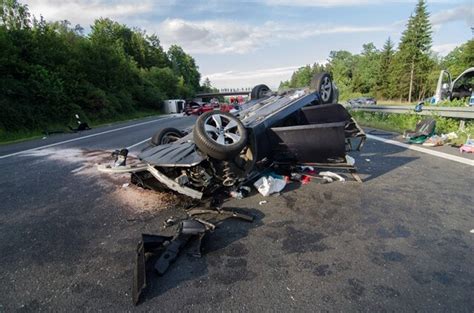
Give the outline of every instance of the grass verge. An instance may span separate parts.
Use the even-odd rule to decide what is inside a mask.
[[[405,113],[407,114],[392,114],[373,112],[351,111],[351,115],[355,118],[360,125],[375,128],[402,133],[406,130],[414,130],[417,122],[426,117],[415,114]],[[450,118],[446,118],[434,115],[433,117],[436,121],[436,134],[440,135],[455,132],[459,138],[453,141],[454,144],[463,144],[469,136],[474,139],[474,122],[467,122],[463,130],[459,130],[459,120]]]

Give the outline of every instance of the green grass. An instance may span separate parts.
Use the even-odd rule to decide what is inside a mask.
[[[0,145],[4,145],[41,138],[45,136],[44,130],[26,130],[14,132],[5,132],[0,129]],[[88,122],[91,127],[94,128],[106,125],[110,125],[115,123],[133,120],[148,117],[161,115],[160,111],[151,110],[146,111],[137,111],[130,114],[121,115],[113,117],[113,118],[97,120],[92,120]],[[50,125],[47,127],[48,131],[61,130],[68,131],[67,125]],[[69,125],[73,125],[72,123]]]
[[[403,114],[392,114],[373,112],[351,111],[351,115],[355,118],[360,125],[395,132],[402,133],[406,130],[413,130],[415,127],[418,121],[427,117],[409,113]],[[463,130],[459,130],[459,120],[450,118],[446,118],[434,115],[433,117],[436,121],[436,134],[440,135],[454,132],[460,137],[452,142],[458,144],[466,143],[465,142],[469,135],[471,139],[474,138],[474,122],[467,122]]]

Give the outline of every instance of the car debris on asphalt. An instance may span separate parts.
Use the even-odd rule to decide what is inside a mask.
[[[282,178],[278,178],[271,175],[267,175],[269,176],[264,176],[258,179],[254,184],[255,187],[258,191],[261,194],[265,197],[275,193],[278,193],[284,189],[286,185],[286,181]]]
[[[204,237],[216,229],[218,223],[211,222],[205,219],[196,217],[202,215],[218,215],[224,217],[222,221],[228,218],[234,218],[253,223],[254,217],[251,215],[239,212],[232,208],[215,207],[207,209],[192,209],[187,212],[187,218],[180,220],[171,216],[165,221],[164,226],[167,227],[178,225],[174,236],[169,236],[150,234],[143,234],[137,246],[136,251],[134,273],[132,289],[132,301],[134,305],[138,305],[142,295],[146,289],[147,285],[147,261],[154,262],[153,267],[155,273],[162,277],[188,243],[191,245],[188,249],[188,255],[199,259],[202,255],[201,248]]]
[[[467,152],[465,153],[474,153],[474,139],[467,138],[466,143],[461,146],[459,150],[460,150],[461,153]]]
[[[404,136],[408,141],[409,143],[414,144],[423,144],[427,139],[435,134],[436,122],[433,118],[428,118],[422,120],[416,124],[415,130],[409,130],[405,131]]]
[[[159,235],[143,234],[137,247],[132,297],[134,304],[138,304],[142,293],[146,287],[146,254],[153,254],[158,258],[154,265],[155,272],[162,276],[187,243],[194,241],[190,254],[195,257],[201,257],[201,243],[205,235],[213,231],[217,225],[213,221],[197,217],[201,215],[222,216],[252,222],[253,216],[228,208],[222,208],[223,198],[230,197],[242,199],[250,195],[252,184],[262,196],[279,195],[287,184],[295,181],[305,184],[312,182],[325,183],[346,180],[331,170],[348,170],[359,183],[362,179],[356,174],[355,159],[346,153],[352,150],[352,142],[357,141],[357,150],[361,149],[367,136],[346,109],[338,103],[338,90],[327,73],[319,73],[312,78],[310,88],[293,89],[282,92],[273,92],[265,85],[256,85],[251,93],[251,100],[241,105],[240,109],[232,113],[213,110],[200,115],[192,129],[182,130],[167,128],[160,130],[153,136],[150,144],[138,155],[139,163],[127,164],[128,149],[117,150],[112,154],[114,161],[112,165],[99,165],[97,170],[108,173],[131,173],[131,183],[140,187],[160,191],[170,190],[198,201],[208,200],[210,209],[194,208],[187,212],[187,219],[169,218],[162,223],[165,228],[177,226],[176,234],[172,237]],[[267,204],[268,200],[262,200],[259,205]],[[319,167],[326,171],[316,172]]]
[[[142,234],[142,238],[137,247],[136,254],[136,260],[132,290],[132,300],[135,305],[139,304],[141,294],[146,287],[146,253],[158,254],[159,256],[154,264],[154,268],[157,274],[161,276],[167,271],[169,267],[176,259],[181,250],[192,238],[195,239],[195,244],[189,254],[195,257],[201,257],[201,246],[202,240],[206,233],[216,227],[212,224],[207,222],[205,223],[196,219],[187,219],[180,222],[176,233],[173,237],[158,235]]]
[[[216,110],[207,112],[199,116],[192,130],[183,131],[175,130],[159,131],[153,138],[160,137],[138,155],[141,163],[133,167],[126,167],[126,154],[124,149],[117,152],[116,167],[99,166],[100,171],[112,173],[123,173],[128,170],[135,177],[146,176],[157,181],[157,185],[196,199],[203,199],[220,190],[238,193],[237,189],[260,178],[262,172],[276,164],[312,164],[353,166],[354,160],[346,155],[347,150],[352,149],[351,141],[359,140],[357,150],[361,148],[366,137],[364,132],[343,106],[337,103],[338,92],[328,73],[320,73],[313,77],[310,88],[295,89],[277,93],[272,91],[265,85],[256,86],[251,100],[242,105],[242,109],[233,114]]]
[[[335,179],[339,181],[343,182],[346,180],[343,177],[335,173],[328,171],[323,171],[325,172],[321,172],[318,174],[324,178],[328,177],[334,180]]]

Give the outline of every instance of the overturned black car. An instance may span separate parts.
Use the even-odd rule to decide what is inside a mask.
[[[314,76],[309,88],[295,89],[277,93],[272,91],[265,85],[257,85],[252,92],[253,98],[243,106],[243,109],[233,114],[219,111],[211,111],[199,116],[192,130],[185,132],[175,129],[165,129],[157,133],[152,140],[152,144],[140,153],[139,158],[143,163],[139,165],[120,167],[103,166],[98,169],[107,172],[130,172],[135,183],[149,186],[152,179],[155,188],[166,188],[197,199],[210,195],[219,189],[234,189],[255,178],[265,169],[276,163],[289,164],[344,163],[347,150],[352,147],[351,142],[354,138],[358,138],[360,147],[365,139],[365,134],[342,105],[337,104],[337,91],[328,73],[321,73]]]

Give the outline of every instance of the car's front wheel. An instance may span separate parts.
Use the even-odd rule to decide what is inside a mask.
[[[197,120],[193,132],[194,142],[201,151],[213,158],[220,160],[229,160],[238,155],[247,144],[247,131],[240,120],[231,114],[226,112],[216,111],[211,111],[201,115]]]

